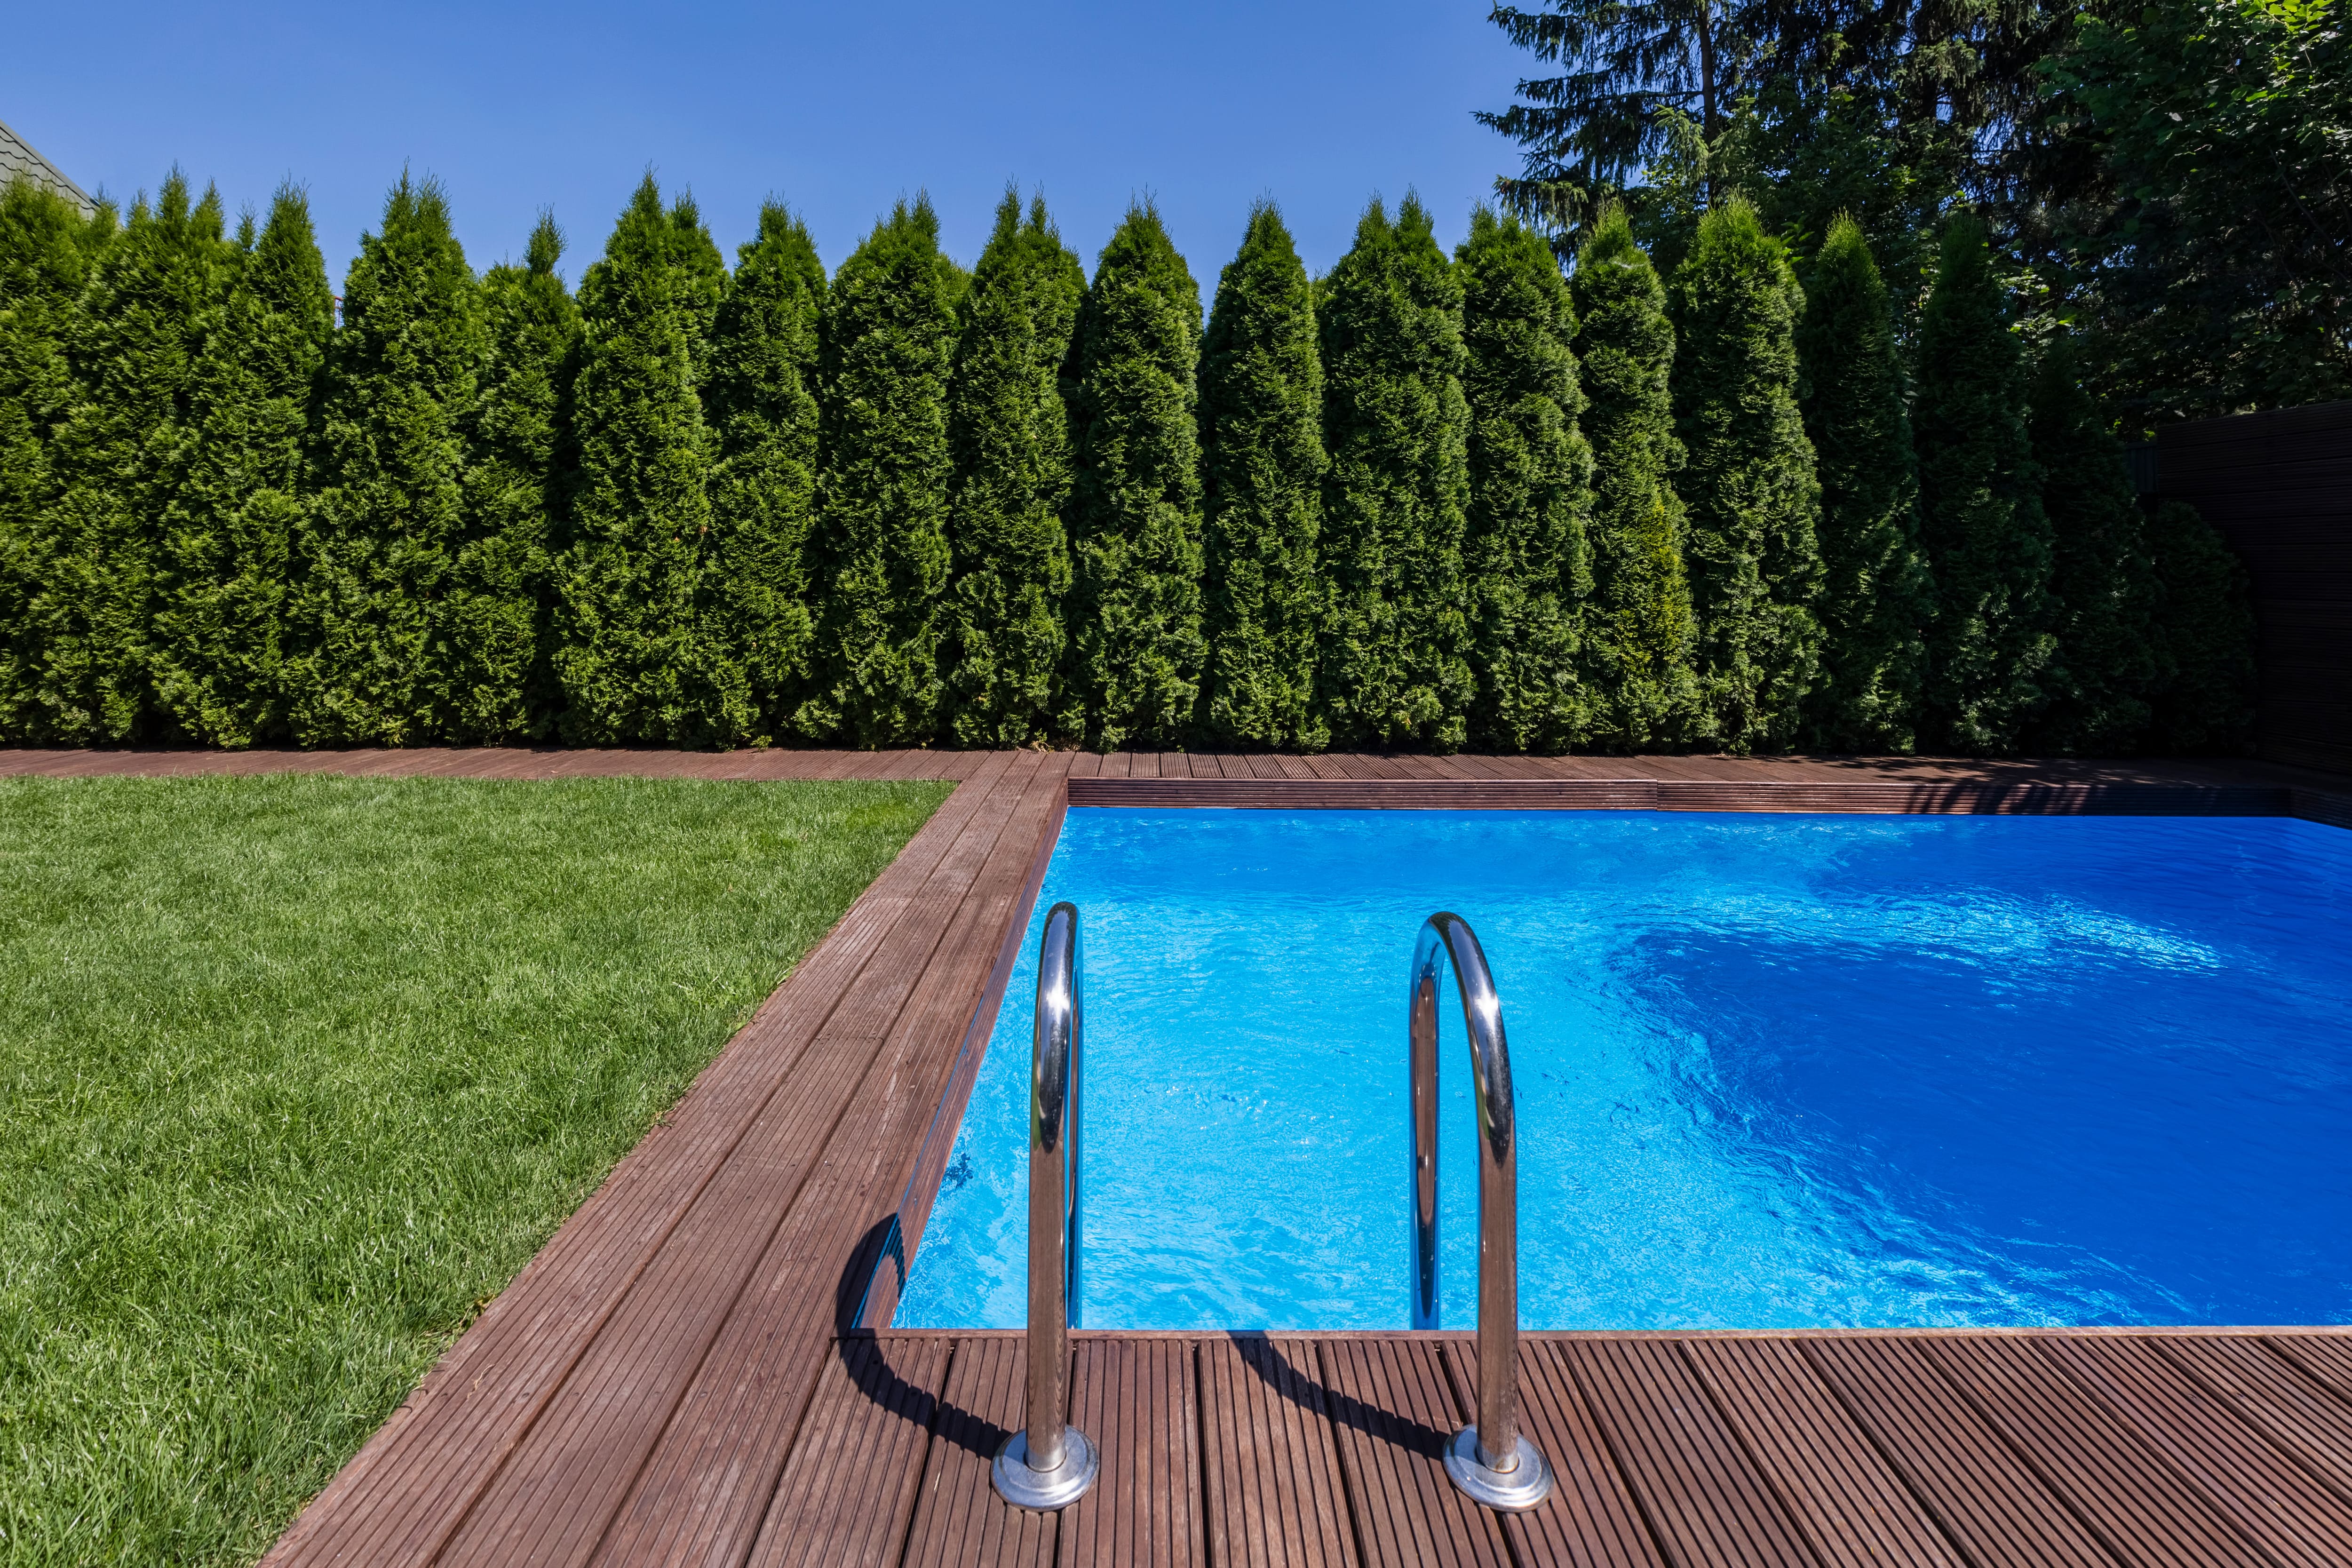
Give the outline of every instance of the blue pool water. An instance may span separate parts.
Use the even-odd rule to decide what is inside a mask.
[[[1452,908],[1478,930],[1501,993],[1519,1098],[1522,1323],[1538,1329],[2347,1321],[2352,1309],[2352,833],[2289,819],[1712,816],[1652,813],[1285,813],[1072,809],[1037,907],[1067,898],[1082,910],[1086,1005],[1081,1322],[1096,1328],[1402,1328],[1407,1306],[1405,971],[1422,918]],[[1024,1321],[1025,1110],[1037,921],[1034,921],[895,1321],[902,1326],[1016,1326]],[[1460,1013],[1448,993],[1441,1069],[1444,1311],[1448,1327],[1475,1321],[1475,1185]]]

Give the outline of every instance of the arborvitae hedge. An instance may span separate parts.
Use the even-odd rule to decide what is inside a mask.
[[[463,528],[466,433],[486,348],[479,285],[452,232],[445,196],[436,184],[403,178],[387,199],[381,234],[365,236],[346,283],[341,322],[329,353],[320,454],[325,483],[297,536],[298,582],[289,607],[288,716],[295,738],[303,744],[404,744],[431,740],[446,732],[446,714],[435,625]]]
[[[92,221],[56,194],[18,178],[0,186],[0,742],[29,742],[47,733],[47,710],[37,700],[42,651],[30,612],[48,576],[50,513],[58,498],[56,439],[78,401],[71,355],[87,319],[79,312],[83,290],[94,259],[113,236],[113,211],[103,206]]]
[[[304,195],[291,186],[280,188],[257,238],[249,217],[240,229],[233,283],[205,349],[192,392],[189,417],[196,437],[163,540],[152,658],[158,701],[179,734],[210,744],[238,748],[282,737],[286,688],[279,664],[291,546],[306,494],[309,434],[333,314],[327,278]]]
[[[1570,287],[1580,324],[1575,344],[1587,405],[1582,426],[1593,451],[1595,483],[1590,527],[1594,586],[1583,620],[1583,688],[1591,695],[1591,742],[1602,749],[1630,751],[1680,744],[1695,732],[1700,705],[1691,666],[1691,602],[1684,559],[1685,517],[1670,479],[1684,458],[1674,427],[1668,381],[1675,348],[1663,287],[1620,208],[1604,212],[1578,258]]]
[[[807,686],[813,634],[807,555],[815,516],[819,430],[820,329],[827,281],[813,239],[802,220],[772,201],[762,205],[756,237],[741,246],[715,321],[706,408],[719,454],[709,480],[714,549],[709,554],[698,604],[705,644],[718,650],[759,735],[782,736]]]
[[[648,174],[617,222],[602,258],[586,271],[579,296],[583,345],[574,396],[580,472],[571,510],[570,543],[555,566],[555,671],[563,693],[562,731],[576,742],[688,744],[751,738],[733,732],[732,715],[715,711],[712,651],[699,634],[695,611],[709,546],[710,443],[698,391],[709,354],[704,335],[715,312],[696,260],[709,242],[691,243],[699,217],[683,201],[665,213],[657,184]]]
[[[547,661],[546,602],[554,552],[559,545],[569,475],[572,384],[582,346],[579,309],[555,270],[565,243],[551,216],[543,215],[530,238],[524,264],[494,267],[482,279],[488,352],[470,426],[474,458],[467,479],[464,531],[438,623],[443,661],[439,672],[450,740],[477,742],[509,740],[542,731],[558,696]]]
[[[1733,752],[1784,748],[1794,738],[1819,655],[1820,629],[1811,611],[1822,574],[1816,535],[1821,492],[1798,405],[1794,328],[1805,301],[1781,245],[1766,234],[1751,205],[1736,195],[1707,212],[1675,279],[1671,301],[1677,340],[1671,387],[1687,467],[1678,486],[1689,521],[1685,561],[1692,591],[1696,672],[1716,743]]]
[[[2147,532],[2162,594],[2156,624],[2168,673],[2152,702],[2152,734],[2158,750],[2179,752],[2228,752],[2239,749],[2252,730],[2255,710],[2254,624],[2245,566],[2219,534],[2188,502],[2170,501],[2158,508]]]
[[[2027,384],[2018,342],[2008,328],[2008,300],[1992,272],[1984,226],[1965,213],[1947,226],[1937,278],[1921,316],[1913,428],[1918,465],[1923,538],[1941,605],[1930,635],[1927,743],[1973,754],[2010,752],[2044,699],[2043,675],[2055,647],[2049,595],[2051,537],[2025,424]]]
[[[966,276],[938,247],[938,219],[927,198],[897,206],[840,268],[827,298],[824,351],[829,407],[816,584],[824,606],[816,639],[822,689],[800,708],[795,725],[810,738],[837,737],[864,747],[927,742],[936,734],[942,690],[939,667],[942,606],[951,563],[947,533],[952,472],[948,425],[948,396]]]
[[[1935,614],[1933,586],[1917,538],[1916,486],[1900,353],[1895,335],[1892,300],[1860,226],[1843,216],[1832,222],[1812,268],[1808,304],[1797,330],[1802,408],[1822,494],[1819,540],[1824,576],[1815,612],[1823,630],[1821,666],[1805,704],[1804,744],[1830,752],[1911,752],[1916,742],[1916,709],[1925,675],[1926,631]]]
[[[1265,201],[1255,206],[1236,258],[1223,269],[1202,343],[1200,374],[1201,464],[1202,477],[1205,665],[1200,729],[1209,743],[1222,747],[1322,749],[1328,735],[1315,706],[1315,666],[1326,603],[1317,554],[1326,457],[1321,437],[1323,386],[1312,286],[1277,208]]]
[[[1070,633],[1069,677],[1059,727],[1106,751],[1129,743],[1164,747],[1181,744],[1190,731],[1204,656],[1201,623],[1202,530],[1195,377],[1202,323],[1197,287],[1151,205],[1133,205],[1099,257],[1077,327],[1072,411],[1076,458],[1071,509],[1073,582],[1066,616]]]
[[[191,405],[205,352],[234,275],[235,255],[223,235],[219,197],[212,190],[192,204],[185,181],[175,170],[152,206],[136,203],[122,234],[105,249],[86,288],[71,354],[78,388],[75,406],[55,434],[53,451],[60,493],[40,531],[43,582],[26,615],[41,663],[33,683],[37,731],[65,743],[113,743],[157,737],[160,727],[152,675],[167,521],[198,439]]]
[[[997,210],[994,230],[977,264],[964,308],[950,396],[950,432],[956,477],[950,529],[954,576],[945,653],[951,737],[963,746],[1019,745],[1048,738],[1065,642],[1060,607],[1072,574],[1061,513],[1071,488],[1071,432],[1060,383],[1087,286],[1083,265],[1062,242],[1040,195],[1032,201],[1024,222],[1017,193],[1008,189]]]
[[[2133,749],[2146,734],[2150,716],[2148,699],[2168,675],[2152,622],[2159,596],[2137,498],[2124,466],[2121,448],[2079,378],[2072,341],[2063,337],[2047,347],[2035,372],[2031,397],[2030,432],[2053,543],[2052,591],[2057,647],[2043,683],[2051,700],[2031,727],[2032,750],[2116,755]]]
[[[1477,691],[1469,738],[1483,748],[1553,753],[1582,744],[1590,730],[1589,698],[1578,677],[1583,602],[1593,586],[1587,526],[1593,458],[1577,421],[1584,404],[1571,345],[1576,325],[1570,291],[1546,239],[1481,205],[1455,259],[1464,289],[1465,391],[1470,419],[1467,451],[1470,489],[1465,551]]]
[[[1462,552],[1469,487],[1466,449],[1469,417],[1462,381],[1462,284],[1434,239],[1430,215],[1409,195],[1392,224],[1377,200],[1360,219],[1353,247],[1326,279],[1318,310],[1326,388],[1325,437],[1330,459],[1320,552],[1333,600],[1318,668],[1318,701],[1335,746],[1419,746],[1449,752],[1465,744],[1474,689]]]

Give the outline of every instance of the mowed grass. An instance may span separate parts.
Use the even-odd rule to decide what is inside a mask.
[[[947,784],[381,781],[281,776],[245,780],[0,781],[0,1560],[9,1564],[233,1563],[254,1560],[683,1089],[946,796]]]

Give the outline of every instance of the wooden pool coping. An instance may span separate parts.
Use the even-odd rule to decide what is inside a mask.
[[[2352,784],[2328,775],[2243,763],[2021,763],[1931,759],[1250,757],[1185,753],[421,751],[320,753],[0,752],[0,775],[167,775],[283,771],[509,780],[615,774],[730,779],[952,779],[951,796],[711,1065],[287,1531],[266,1561],[292,1563],[1407,1563],[2120,1564],[2352,1563],[2352,1331],[2333,1328],[1526,1334],[1520,1353],[1531,1426],[1562,1479],[1544,1508],[1507,1521],[1465,1505],[1444,1480],[1434,1444],[1465,1419],[1473,1348],[1461,1335],[1085,1333],[1073,1338],[1073,1416],[1104,1447],[1104,1484],[1062,1516],[1016,1514],[988,1490],[985,1457],[1019,1415],[1019,1335],[880,1330],[913,1251],[1062,816],[1068,805],[2288,815],[2352,827]]]

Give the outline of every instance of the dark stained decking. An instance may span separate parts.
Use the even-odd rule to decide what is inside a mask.
[[[2292,814],[2352,826],[2345,780],[2258,764],[2048,764],[1901,759],[1255,757],[1174,753],[421,751],[331,753],[0,752],[0,775],[184,774],[289,770],[511,780],[621,773],[720,779],[949,778],[960,787],[661,1123],[566,1224],[278,1543],[271,1565],[1011,1563],[1819,1565],[1822,1568],[2352,1564],[2352,1333],[2319,1330],[1761,1334],[1528,1334],[1520,1351],[1528,1423],[1561,1481],[1541,1510],[1505,1520],[1466,1505],[1444,1479],[1437,1446],[1467,1417],[1475,1352],[1459,1335],[1076,1335],[1071,1415],[1105,1449],[1103,1484],[1059,1517],[1010,1511],[988,1488],[987,1457],[1021,1415],[1023,1342],[1016,1334],[881,1332],[921,1226],[1065,804]]]

